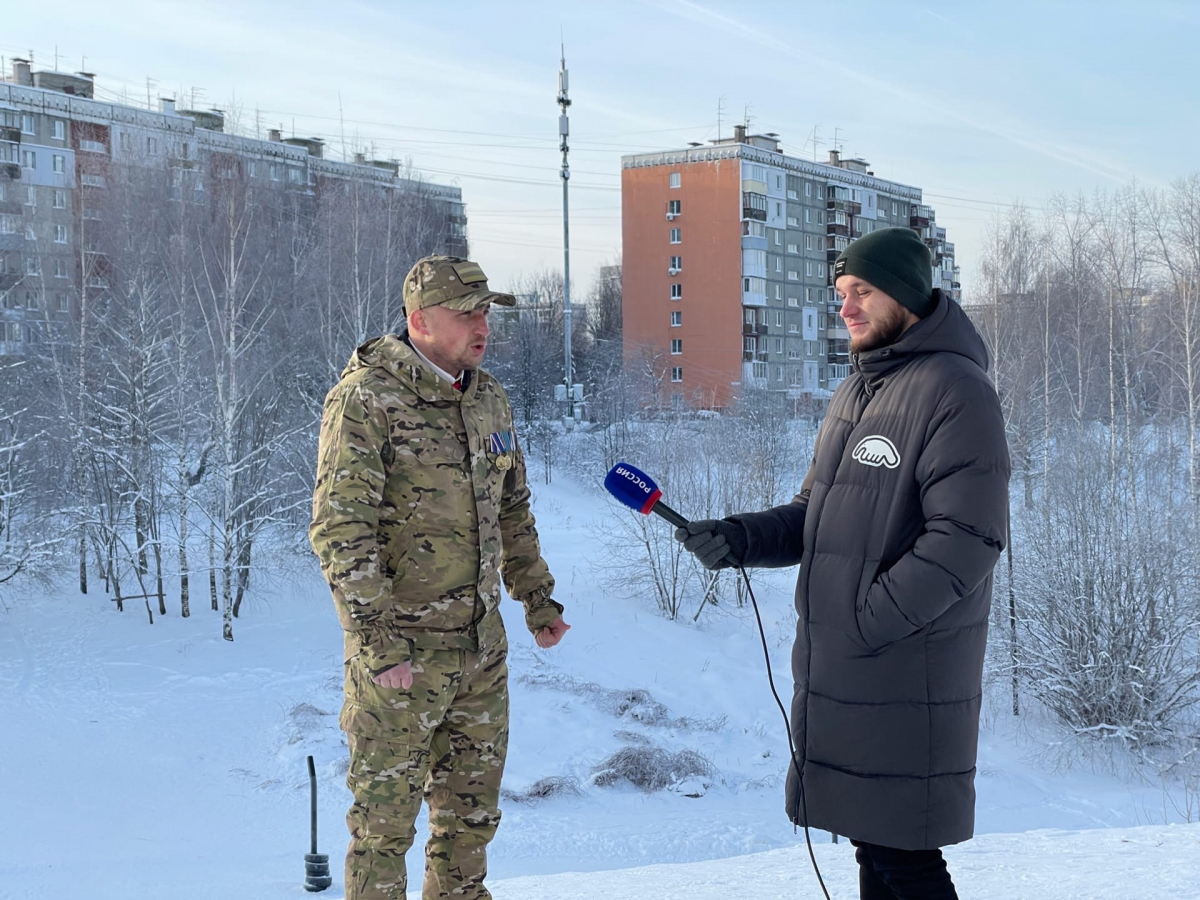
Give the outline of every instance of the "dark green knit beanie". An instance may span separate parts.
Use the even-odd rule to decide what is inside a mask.
[[[904,227],[890,227],[877,230],[858,239],[839,255],[834,264],[834,280],[843,275],[851,275],[863,279],[889,295],[921,318],[934,310],[931,257],[930,251],[914,231]]]

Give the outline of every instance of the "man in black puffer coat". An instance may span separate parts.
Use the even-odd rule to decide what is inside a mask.
[[[939,848],[973,837],[974,785],[983,667],[994,566],[1005,544],[1010,465],[1000,404],[989,380],[986,347],[960,306],[931,287],[930,253],[912,230],[887,227],[855,241],[835,262],[835,284],[851,339],[853,372],[835,391],[818,436],[812,466],[798,495],[788,504],[762,512],[694,522],[676,535],[708,568],[801,566],[795,598],[799,618],[793,654],[794,693],[791,720],[801,774],[789,769],[786,808],[790,820],[847,836],[856,844],[863,900],[957,897]]]

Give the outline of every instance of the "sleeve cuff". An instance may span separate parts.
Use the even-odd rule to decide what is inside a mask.
[[[390,669],[412,660],[413,649],[409,639],[397,636],[388,636],[377,630],[361,632],[360,637],[361,644],[359,656],[368,672],[372,678]]]
[[[560,618],[564,609],[562,605],[548,597],[544,598],[535,594],[524,601],[526,623],[530,632],[535,635],[544,628],[552,624]]]

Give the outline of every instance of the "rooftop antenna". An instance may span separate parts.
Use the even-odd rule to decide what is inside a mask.
[[[751,130],[751,125],[754,117],[751,114],[752,106],[748,103],[744,108],[744,114],[743,125],[748,134]]]
[[[721,130],[725,95],[720,95],[718,99],[717,110],[717,130],[718,134],[717,139],[719,142],[721,138]]]
[[[58,61],[59,57],[58,46],[56,43],[55,47],[54,60],[54,71],[58,71]]]
[[[819,140],[819,133],[820,123],[814,125],[812,135],[809,140],[813,146],[813,161],[817,162],[818,146],[825,143]]]
[[[835,127],[834,149],[840,153],[842,149],[844,142],[840,139],[839,135],[841,130],[839,127]]]
[[[575,413],[575,393],[573,389],[572,331],[572,313],[570,300],[569,219],[568,185],[570,176],[568,159],[569,147],[569,126],[568,109],[571,103],[568,92],[568,72],[565,62],[565,42],[560,25],[560,69],[558,83],[557,103],[560,108],[559,125],[560,147],[562,154],[562,166],[560,172],[563,191],[563,222],[564,278],[563,295],[564,317],[564,397],[568,422],[573,422]],[[581,391],[578,399],[582,400]]]

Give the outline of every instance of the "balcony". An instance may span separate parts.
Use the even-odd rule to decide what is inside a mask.
[[[827,227],[826,235],[831,235],[850,237],[848,225],[831,222],[827,223]]]
[[[826,337],[830,340],[849,340],[849,333],[847,328],[843,324],[839,325],[830,325],[826,330]]]
[[[21,133],[19,128],[8,126],[0,126],[0,141],[5,141],[13,143],[21,143]]]
[[[9,162],[0,162],[0,176],[12,180],[20,180],[21,174],[21,169],[19,163]]]
[[[767,210],[743,206],[743,212],[742,217],[743,219],[763,221],[767,220]]]
[[[766,335],[768,332],[768,326],[765,324],[760,324],[743,322],[742,330],[742,334],[747,336],[760,335]]]

